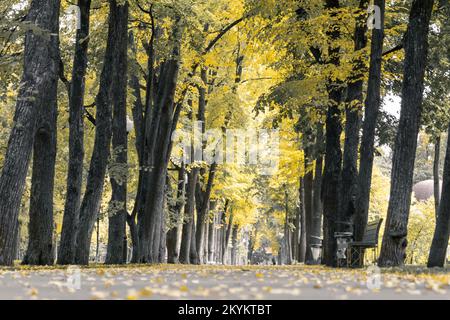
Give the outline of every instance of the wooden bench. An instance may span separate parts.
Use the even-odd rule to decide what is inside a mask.
[[[367,249],[374,249],[374,262],[376,262],[378,254],[378,241],[380,228],[383,221],[381,218],[377,218],[377,219],[367,224],[363,237],[362,241],[353,241],[348,244],[347,259],[347,267],[364,267],[364,251]]]

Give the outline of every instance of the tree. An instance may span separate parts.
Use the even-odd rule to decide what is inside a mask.
[[[375,134],[379,111],[381,106],[381,79],[384,30],[385,0],[377,0],[374,4],[380,8],[380,28],[373,28],[372,35],[369,76],[366,101],[365,106],[363,128],[360,151],[360,163],[358,179],[358,188],[356,204],[354,229],[355,239],[361,242],[368,219],[372,173],[375,148]]]
[[[54,81],[48,89],[47,95],[42,98],[36,131],[33,152],[33,165],[32,182],[30,198],[30,220],[28,225],[29,231],[29,241],[27,251],[22,263],[29,265],[53,265],[55,257],[53,236],[54,222],[53,217],[54,187],[57,140],[57,81]]]
[[[428,267],[443,267],[445,263],[449,239],[450,229],[450,139],[448,139],[446,156],[445,160],[443,180],[442,191],[442,196],[437,217],[436,226],[428,260]],[[450,133],[450,126],[449,128],[449,135]]]
[[[90,12],[91,0],[78,0],[78,6],[80,9],[80,27],[77,31],[75,43],[75,52],[72,71],[72,78],[68,87],[69,99],[69,125],[70,129],[69,138],[69,161],[67,177],[67,188],[61,237],[58,255],[58,264],[69,264],[73,263],[75,255],[75,250],[76,232],[78,225],[80,210],[82,188],[84,149],[84,110],[85,78],[87,70],[90,17]]]
[[[334,236],[337,224],[336,223],[338,217],[340,188],[341,182],[341,175],[342,155],[340,137],[342,132],[341,113],[339,106],[342,100],[342,90],[339,85],[339,83],[335,83],[330,79],[327,84],[327,90],[329,97],[329,105],[326,120],[326,129],[325,138],[326,142],[325,153],[325,164],[322,189],[324,217],[324,261],[327,266],[336,266],[336,242]],[[335,25],[330,27],[328,33],[330,50],[328,63],[338,66],[340,62],[339,53],[340,48],[332,44],[333,41],[337,41],[340,35],[339,29],[334,21]],[[335,0],[326,0],[326,8],[331,10],[339,8],[339,1]],[[331,11],[330,18],[335,20],[337,14]]]
[[[109,219],[108,242],[106,264],[121,264],[126,262],[126,256],[123,251],[127,248],[126,233],[127,199],[128,167],[127,109],[127,64],[128,26],[128,3],[125,2],[123,6],[119,7],[119,14],[120,18],[117,24],[115,31],[117,38],[115,45],[114,65],[116,77],[114,78],[112,87],[113,93],[112,142],[112,154],[109,166],[109,173],[112,189],[112,194],[110,204]]]
[[[360,111],[362,104],[365,67],[364,60],[365,56],[363,51],[367,44],[367,39],[366,35],[367,27],[367,22],[366,13],[369,1],[365,0],[361,0],[357,12],[354,39],[354,49],[356,56],[354,59],[354,69],[351,75],[347,81],[347,94],[345,104],[346,121],[345,124],[345,138],[343,158],[342,177],[342,181],[340,211],[338,230],[342,232],[354,232],[353,224],[356,210],[356,202],[358,186],[358,167],[357,162],[358,158],[359,136],[361,121]]]
[[[182,225],[183,214],[182,213],[182,209],[184,206],[185,198],[185,194],[186,176],[185,167],[184,163],[181,163],[178,169],[178,177],[176,193],[175,199],[171,199],[168,208],[171,222],[168,230],[166,239],[167,245],[167,263],[179,263],[178,237],[179,230]],[[167,183],[167,186],[170,187],[170,183]]]
[[[18,215],[30,158],[33,146],[39,112],[47,94],[55,90],[58,79],[59,63],[58,37],[53,34],[58,34],[60,1],[32,0],[26,20],[31,24],[35,25],[36,29],[27,32],[25,38],[24,69],[17,101],[13,128],[10,135],[0,180],[0,265],[11,265],[14,259],[15,243],[18,221]]]
[[[425,71],[428,49],[428,32],[434,1],[430,0],[419,1],[415,0],[412,4],[407,32],[404,43],[405,51],[404,74],[402,93],[402,105],[399,125],[394,150],[389,206],[379,261],[379,266],[393,266],[404,265],[406,242],[408,220],[411,198],[413,172],[422,107]]]

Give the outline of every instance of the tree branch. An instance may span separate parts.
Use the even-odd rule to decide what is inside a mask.
[[[404,47],[404,45],[402,41],[401,43],[396,46],[393,48],[383,53],[382,56],[385,56],[398,51],[402,50]]]

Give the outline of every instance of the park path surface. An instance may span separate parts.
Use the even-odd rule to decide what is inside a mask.
[[[236,299],[251,300],[266,299],[347,300],[386,299],[439,299],[450,300],[450,270],[419,271],[415,268],[413,272],[406,270],[383,270],[380,275],[364,268],[360,270],[333,269],[317,266],[245,266],[239,267],[209,266],[157,265],[155,266],[99,267],[79,269],[75,267],[65,268],[32,268],[0,269],[0,299],[165,299]]]

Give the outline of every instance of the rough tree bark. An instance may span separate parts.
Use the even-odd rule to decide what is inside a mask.
[[[313,191],[313,214],[311,232],[310,237],[311,245],[318,245],[322,244],[321,239],[320,241],[321,235],[322,225],[323,205],[321,195],[322,178],[323,170],[323,126],[320,122],[317,126],[317,131],[315,147],[315,153],[316,161],[314,170]],[[306,263],[312,263],[312,261],[306,261]]]
[[[434,154],[433,169],[434,191],[435,209],[435,213],[436,217],[438,216],[440,200],[440,177],[439,172],[440,152],[440,148],[441,140],[440,133],[436,138],[435,143]]]
[[[204,235],[205,237],[206,219],[208,218],[209,208],[210,199],[214,181],[215,175],[217,168],[217,163],[211,164],[209,172],[205,190],[199,190],[201,194],[201,203],[199,212],[198,210],[198,215],[196,239],[196,245],[199,252],[203,252],[205,244],[205,240]],[[199,188],[200,186],[196,187]]]
[[[223,227],[222,248],[222,252],[221,260],[222,264],[226,264],[226,259],[231,231],[231,230],[233,223],[233,213],[231,208],[230,207],[229,212],[228,225],[226,222],[226,214],[228,210],[228,203],[226,203],[224,211],[223,222]]]
[[[161,240],[163,236],[163,210],[162,206],[164,197],[165,179],[169,157],[171,152],[171,136],[176,127],[185,97],[189,88],[189,85],[182,91],[180,100],[174,106],[174,96],[179,67],[179,53],[181,37],[181,27],[178,18],[173,29],[172,39],[176,41],[171,58],[161,63],[157,86],[153,85],[153,77],[150,76],[153,72],[153,68],[149,68],[149,79],[146,89],[154,92],[154,101],[149,121],[145,121],[145,138],[146,154],[151,158],[148,162],[152,168],[148,181],[140,181],[141,186],[151,186],[145,190],[139,190],[137,197],[137,217],[139,244],[139,256],[137,260],[141,262],[157,262],[160,258]],[[231,23],[219,32],[217,36],[209,43],[202,53],[207,54],[226,33],[247,17],[243,17]],[[196,62],[187,78],[192,78],[200,64]],[[152,21],[152,39],[155,32],[153,15],[150,14]],[[147,93],[147,101],[153,96]]]
[[[443,267],[445,263],[449,239],[450,229],[450,139],[448,139],[446,155],[444,169],[442,189],[442,193],[436,225],[428,260],[428,267]],[[450,136],[450,125],[449,127],[449,138]]]
[[[237,265],[237,256],[238,238],[238,233],[239,229],[238,225],[233,225],[232,230],[232,240],[231,259],[231,265]]]
[[[354,51],[358,56],[354,59],[353,64],[355,65],[354,70],[348,81],[345,113],[346,113],[344,150],[343,159],[341,197],[339,222],[336,229],[341,232],[353,232],[353,225],[356,208],[356,198],[358,178],[358,168],[357,164],[358,158],[359,136],[361,118],[360,114],[363,97],[363,87],[365,68],[364,56],[362,54],[362,50],[366,47],[367,43],[366,33],[367,29],[367,24],[366,13],[369,1],[367,0],[360,0],[356,21],[354,39]]]
[[[171,57],[162,63],[160,69],[160,75],[155,95],[156,99],[152,111],[152,121],[151,132],[145,137],[148,148],[148,154],[150,158],[151,169],[149,180],[149,187],[145,193],[145,206],[142,211],[138,211],[138,225],[140,262],[147,263],[155,263],[160,262],[160,251],[161,247],[164,216],[163,206],[167,168],[170,156],[170,143],[173,129],[173,125],[176,121],[175,117],[174,98],[178,75],[179,67],[180,34],[181,28],[177,20],[174,27],[172,36],[175,42]]]
[[[370,193],[374,155],[375,132],[381,103],[381,81],[382,61],[384,34],[385,6],[385,0],[375,0],[374,4],[380,8],[381,29],[373,29],[372,34],[369,76],[367,92],[367,97],[365,103],[365,110],[363,128],[360,151],[360,164],[358,180],[358,188],[354,226],[355,241],[361,241],[363,236],[368,219]]]
[[[304,165],[305,175],[303,179],[304,187],[303,195],[304,207],[304,218],[305,232],[303,240],[305,244],[304,262],[311,260],[312,256],[311,246],[312,242],[312,238],[311,237],[312,233],[313,217],[313,184],[314,170],[313,172],[312,149],[309,145],[304,148],[304,152],[305,158]]]
[[[195,197],[195,192],[196,182],[198,175],[198,170],[194,167],[188,174],[188,181],[186,189],[186,202],[184,210],[184,221],[182,229],[182,237],[180,251],[180,258],[179,256],[180,263],[187,264],[191,263],[190,258],[191,245],[192,233],[192,224],[194,224]]]
[[[53,197],[55,170],[57,137],[57,81],[53,81],[48,88],[47,95],[42,98],[41,111],[39,115],[33,150],[33,161],[32,180],[30,200],[30,218],[28,226],[28,234],[29,240],[26,254],[22,263],[29,265],[52,265],[54,261],[53,234]]]
[[[196,221],[194,220],[191,225],[192,230],[191,233],[190,253],[190,263],[193,264],[200,264],[199,253],[196,242]],[[198,216],[197,219],[198,221]]]
[[[183,162],[178,169],[178,182],[176,199],[176,203],[170,209],[173,215],[173,223],[174,225],[167,233],[166,241],[167,245],[167,262],[173,264],[179,262],[178,241],[178,234],[179,230],[182,225],[182,220],[183,216],[181,211],[184,205],[185,189],[185,166]]]
[[[76,234],[78,225],[81,196],[83,170],[84,148],[84,120],[83,122],[84,106],[85,78],[88,60],[88,54],[90,15],[91,0],[78,0],[77,4],[80,9],[80,28],[76,32],[75,52],[72,71],[72,77],[69,88],[69,158],[67,178],[67,188],[62,227],[60,245],[58,251],[58,264],[70,264],[74,263]]]
[[[207,258],[207,262],[209,262],[210,263],[214,261],[215,249],[216,231],[217,233],[216,227],[217,221],[217,214],[215,213],[216,201],[210,201],[210,210],[212,213],[212,217],[208,217],[208,219],[210,219],[208,227],[209,227],[208,234]]]
[[[112,112],[111,108],[113,75],[114,71],[114,61],[115,49],[117,41],[117,27],[122,19],[124,18],[123,13],[124,6],[118,6],[115,0],[111,0],[110,4],[108,38],[103,67],[100,78],[99,91],[96,98],[96,122],[95,139],[87,181],[86,189],[80,209],[80,219],[76,242],[75,263],[86,266],[89,262],[90,245],[93,229],[96,220],[99,213],[104,184],[104,180],[110,152],[111,132],[111,120]]]
[[[127,116],[127,70],[128,28],[128,5],[126,2],[123,6],[119,7],[119,18],[116,28],[117,38],[114,57],[115,77],[112,84],[113,92],[112,145],[112,154],[109,166],[109,172],[112,190],[109,212],[108,236],[106,264],[121,264],[126,263],[126,258],[123,253],[127,244],[126,239],[127,196],[128,166],[128,158]]]
[[[327,85],[327,89],[330,102],[327,112],[326,123],[326,132],[325,165],[322,190],[323,195],[324,223],[324,261],[327,266],[336,266],[336,243],[334,235],[336,231],[336,221],[338,217],[340,188],[341,184],[341,176],[342,154],[340,140],[342,129],[341,119],[342,115],[339,106],[342,100],[342,89],[338,83],[332,83],[331,79]],[[335,46],[333,42],[337,40],[340,36],[340,32],[338,28],[333,28],[334,22],[327,33],[329,38],[330,56],[328,63],[338,66],[340,63],[339,56],[340,48]],[[326,0],[326,8],[332,10],[340,7],[338,0]],[[330,15],[334,20],[336,17],[336,13],[332,12]]]
[[[305,182],[304,178],[301,178],[299,192],[300,196],[300,201],[298,209],[299,210],[300,226],[299,246],[298,253],[297,261],[304,264],[306,257],[307,243],[306,238],[307,240],[307,229],[306,225],[307,223],[306,218],[306,214],[305,191]]]
[[[208,212],[209,200],[212,188],[215,172],[216,164],[211,164],[210,173],[206,186],[206,190],[203,190],[201,181],[206,179],[205,175],[206,171],[203,167],[200,170],[200,176],[197,181],[196,194],[197,221],[196,230],[196,248],[198,249],[199,257],[199,263],[203,262],[202,252],[204,248],[205,219]],[[204,134],[206,130],[206,119],[205,115],[207,102],[206,99],[206,87],[208,82],[206,69],[202,68],[200,75],[203,83],[198,88],[198,106],[197,121],[201,122],[201,133]],[[202,141],[202,151],[205,150],[206,145]]]
[[[43,34],[34,33],[28,30],[25,37],[24,62],[24,69],[17,101],[14,119],[14,125],[11,131],[5,156],[0,182],[0,265],[9,265],[13,263],[15,248],[15,237],[21,200],[33,146],[38,117],[44,98],[51,89],[55,87],[58,80],[59,66],[59,39],[57,35],[59,28],[59,20],[60,0],[32,0],[26,20],[30,23],[48,31]]]
[[[134,129],[136,140],[135,144],[138,157],[139,169],[138,188],[133,209],[131,214],[127,215],[127,222],[132,240],[132,252],[131,263],[138,263],[140,255],[139,252],[139,240],[136,219],[137,213],[140,207],[142,199],[141,195],[143,180],[143,175],[146,174],[144,160],[144,143],[146,112],[144,116],[144,110],[147,110],[142,103],[141,88],[138,73],[139,65],[137,61],[137,51],[136,44],[133,32],[130,31],[129,36],[129,44],[133,55],[132,66],[130,69],[129,82],[135,97],[135,101],[132,110]],[[152,55],[149,55],[149,74],[152,78],[153,62]],[[150,47],[153,48],[153,39],[150,42]]]
[[[295,228],[292,234],[292,256],[295,261],[298,261],[299,254],[299,250],[300,230],[301,225],[300,222],[301,219],[300,214],[300,210],[295,210],[294,224],[294,228]]]
[[[390,197],[385,228],[379,261],[379,266],[399,266],[404,264],[405,254],[407,243],[407,229],[411,199],[415,158],[417,146],[417,139],[421,118],[425,72],[428,50],[428,37],[429,27],[434,1],[430,0],[413,0],[408,27],[405,37],[405,51],[404,74],[400,120],[394,148]]]

